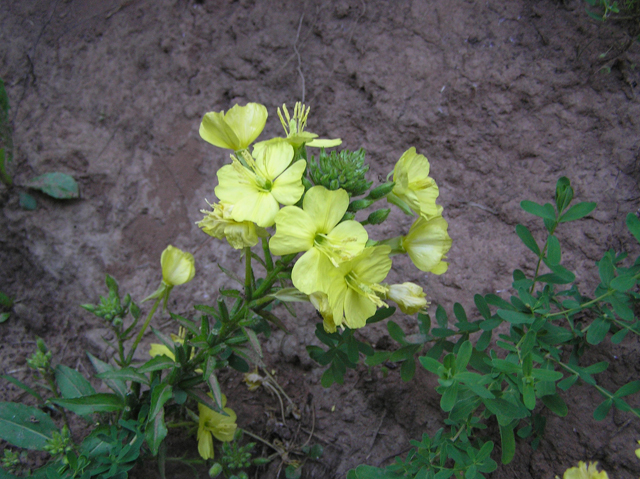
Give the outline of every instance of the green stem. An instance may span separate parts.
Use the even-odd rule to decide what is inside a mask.
[[[151,320],[156,311],[156,310],[162,299],[162,297],[156,299],[154,304],[147,317],[140,331],[137,336],[133,345],[127,356],[124,366],[128,366],[132,360],[137,347],[142,339],[145,332],[148,327]]]
[[[267,272],[270,272],[273,268],[273,263],[272,256],[271,256],[267,238],[262,238],[262,245],[266,266]]]
[[[546,319],[557,316],[561,316],[573,313],[573,312],[582,310],[591,305],[598,302],[607,297],[612,295],[616,290],[609,290],[608,292],[592,300],[582,304],[577,307],[546,315]]]
[[[245,261],[245,285],[244,283],[245,291],[245,300],[247,303],[251,301],[253,292],[252,289],[252,275],[251,256],[251,252],[250,247],[244,247]]]
[[[532,285],[531,286],[529,293],[532,294],[534,290],[536,283],[537,283],[538,275],[542,260],[545,255],[548,245],[549,239],[553,234],[558,225],[557,218],[556,223],[548,235],[544,246],[538,259]]]
[[[269,272],[264,280],[256,290],[253,295],[253,297],[260,298],[264,296],[264,295],[273,284],[277,278],[278,274],[284,269],[289,266],[289,263],[295,258],[296,254],[291,254],[282,257],[280,261],[276,263],[276,265],[271,272]]]

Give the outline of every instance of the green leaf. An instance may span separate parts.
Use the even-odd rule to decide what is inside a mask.
[[[467,323],[468,319],[465,311],[462,305],[461,304],[456,302],[454,305],[454,314],[460,323]]]
[[[562,284],[566,284],[575,281],[575,274],[564,267],[558,264],[553,264],[549,262],[545,257],[543,261],[548,268],[558,277],[562,280]]]
[[[610,287],[620,292],[624,292],[634,287],[637,281],[631,276],[618,276],[613,279],[610,284]]]
[[[557,182],[556,187],[555,199],[558,212],[562,213],[571,202],[573,198],[574,192],[572,187],[571,187],[569,179],[565,177],[561,177]]]
[[[458,394],[458,383],[454,382],[452,385],[446,388],[441,398],[440,406],[443,411],[448,412],[452,410],[456,402]]]
[[[443,365],[437,360],[427,356],[419,357],[419,360],[422,366],[429,371],[435,374],[439,374],[439,370]]]
[[[600,343],[606,336],[610,328],[611,323],[603,317],[597,317],[591,324],[587,332],[586,339],[589,344],[596,345]]]
[[[525,211],[533,215],[555,221],[556,217],[555,211],[553,207],[550,203],[546,203],[544,206],[532,201],[525,200],[520,203],[521,208]]]
[[[39,393],[24,383],[13,377],[9,375],[0,375],[0,377],[10,382],[16,386],[22,389],[29,394],[37,399],[41,403],[45,402]]]
[[[561,372],[552,370],[544,369],[532,369],[532,376],[536,379],[540,381],[553,381],[553,382],[561,380],[563,378],[563,374]]]
[[[383,320],[391,316],[395,313],[396,309],[395,307],[387,307],[385,308],[379,308],[374,315],[367,319],[367,324],[372,324]]]
[[[505,426],[500,426],[500,432],[502,448],[502,455],[501,460],[503,464],[509,464],[513,460],[515,453],[515,439],[513,429],[513,427]]]
[[[636,380],[624,385],[616,391],[615,396],[617,398],[625,397],[626,396],[637,393],[640,389],[640,381]]]
[[[51,438],[53,432],[58,430],[54,422],[47,414],[36,408],[21,404],[9,402],[0,402],[0,438],[17,447],[33,450],[44,450],[47,440]]]
[[[473,351],[473,347],[470,341],[467,340],[461,345],[455,360],[456,367],[456,371],[459,372],[465,371],[471,357]]]
[[[614,277],[614,268],[613,264],[609,255],[607,254],[598,262],[599,274],[602,282],[605,287],[609,287],[611,282]]]
[[[154,357],[138,368],[138,373],[146,373],[159,370],[166,369],[172,369],[175,365],[174,360],[164,355],[160,355]]]
[[[165,424],[164,415],[164,408],[162,408],[153,418],[149,423],[148,421],[145,431],[145,437],[151,451],[154,456],[158,454],[159,448],[162,442],[168,434],[168,430]]]
[[[561,259],[561,248],[560,243],[556,236],[552,235],[548,238],[547,254],[546,258],[550,264],[556,265],[560,263]]]
[[[582,202],[573,206],[560,217],[559,222],[562,223],[576,220],[584,217],[591,213],[596,207],[596,203],[592,202]]]
[[[124,398],[127,393],[127,388],[125,382],[120,380],[104,380],[105,384],[122,397]],[[115,368],[109,364],[102,361],[95,357],[91,354],[87,352],[87,355],[98,373],[109,371],[114,371]]]
[[[330,367],[324,372],[321,378],[321,385],[325,388],[327,388],[331,386],[335,381],[332,368]]]
[[[404,382],[409,382],[414,377],[415,371],[415,361],[412,357],[403,362],[401,368],[400,374],[401,378]]]
[[[448,321],[447,313],[441,305],[438,305],[436,311],[436,320],[438,324],[441,328],[446,328]]]
[[[476,349],[479,351],[483,351],[487,348],[490,343],[492,336],[492,331],[490,330],[485,330],[480,336],[477,341],[476,344]]]
[[[78,198],[79,194],[78,190],[78,186],[76,182],[71,176],[58,172],[53,172],[51,173],[46,173],[30,180],[27,182],[26,186],[30,188],[39,190],[52,197],[58,199],[67,199]]]
[[[497,312],[498,316],[512,324],[532,324],[536,318],[530,314],[526,314],[516,311],[509,311],[502,309],[498,309]]]
[[[81,416],[87,415],[100,412],[112,412],[120,410],[124,408],[124,401],[120,396],[108,393],[99,393],[94,395],[65,399],[51,399],[52,402],[65,408]]]
[[[611,342],[614,344],[619,344],[623,341],[627,334],[628,334],[629,330],[625,328],[626,329],[621,329],[617,332],[611,337]]]
[[[516,232],[517,234],[528,249],[529,248],[536,256],[540,257],[541,253],[539,248],[529,229],[526,226],[518,224],[516,227]]]
[[[635,318],[633,310],[628,307],[625,303],[620,300],[615,296],[611,296],[606,299],[613,307],[616,314],[621,318],[627,321],[633,321]]]
[[[489,320],[491,316],[491,313],[487,303],[482,295],[476,294],[474,297],[474,302],[478,310],[482,316],[485,320]]]
[[[10,313],[6,312],[4,313],[0,313],[0,324],[4,323],[5,322],[9,319],[10,315]]]
[[[605,371],[608,368],[609,364],[607,361],[603,361],[596,363],[584,368],[582,370],[588,374],[598,374]]]
[[[401,327],[395,322],[390,320],[387,324],[387,328],[390,336],[397,342],[401,344],[405,344],[405,334]]]
[[[558,383],[558,387],[562,390],[565,391],[569,389],[578,379],[579,375],[571,375],[573,376],[569,376]]]
[[[153,421],[156,415],[160,413],[163,409],[165,404],[172,396],[173,390],[171,384],[161,383],[154,387],[151,393],[150,409],[147,422],[149,423]]]
[[[31,211],[37,209],[37,203],[36,199],[32,196],[25,192],[19,192],[19,203],[22,208],[26,210]]]
[[[564,400],[558,394],[543,396],[541,399],[544,405],[554,413],[560,417],[565,417],[568,413],[568,408]]]
[[[598,406],[594,412],[593,416],[595,420],[600,421],[604,419],[608,414],[611,408],[613,403],[613,399],[607,399]]]
[[[92,395],[96,393],[96,391],[88,380],[78,372],[66,366],[60,364],[55,367],[55,379],[63,398],[73,398]]]
[[[365,364],[372,366],[376,366],[388,360],[389,360],[391,353],[387,351],[376,351],[373,356],[368,356],[365,360]]]
[[[640,244],[640,219],[633,213],[629,213],[626,218],[626,224],[629,230]]]
[[[149,378],[143,374],[140,373],[131,367],[127,367],[119,370],[110,371],[106,371],[102,373],[96,375],[96,377],[100,379],[104,379],[125,381],[130,381],[148,385],[150,384]]]

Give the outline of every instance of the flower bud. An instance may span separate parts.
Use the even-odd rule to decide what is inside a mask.
[[[395,182],[388,182],[378,186],[370,191],[368,198],[375,200],[377,200],[389,194],[393,189],[395,185]]]
[[[404,282],[406,283],[390,285],[389,290],[387,294],[387,298],[397,303],[402,312],[406,314],[414,314],[423,310],[430,304],[425,300],[426,295],[421,287],[411,282]]]
[[[161,257],[161,261],[163,280],[166,285],[172,287],[178,285],[184,284],[192,280],[195,274],[194,256],[191,254],[169,245],[163,252]]]
[[[348,211],[353,211],[353,212],[365,209],[372,205],[375,201],[368,199],[361,199],[353,201],[349,204]]]
[[[385,221],[390,213],[390,209],[380,209],[373,212],[368,216],[367,220],[368,224],[376,225],[381,223]]]
[[[223,470],[223,469],[222,465],[218,463],[214,463],[212,467],[209,470],[209,474],[210,478],[215,478],[219,476]]]

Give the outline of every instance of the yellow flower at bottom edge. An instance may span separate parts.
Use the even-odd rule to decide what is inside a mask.
[[[228,414],[228,417],[212,410],[206,406],[200,403],[198,404],[199,412],[199,422],[197,434],[198,446],[198,451],[203,459],[214,459],[214,454],[213,437],[223,442],[229,442],[233,440],[237,425],[236,423],[237,415],[232,409],[224,407],[227,400],[225,395],[222,395],[222,403],[224,412]]]
[[[609,479],[608,474],[604,471],[598,472],[597,467],[597,462],[590,462],[588,466],[584,461],[580,461],[578,467],[573,467],[565,471],[563,475],[563,479]]]

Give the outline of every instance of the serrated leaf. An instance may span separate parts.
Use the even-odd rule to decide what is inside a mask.
[[[22,404],[7,402],[0,402],[0,438],[17,447],[33,450],[44,450],[47,440],[51,438],[53,432],[58,430],[54,422],[47,414],[36,408]]]
[[[548,237],[547,255],[546,257],[550,264],[558,265],[561,261],[561,248],[560,243],[556,236],[552,235]]]
[[[516,232],[526,247],[530,249],[536,256],[540,257],[541,252],[537,244],[530,231],[526,226],[518,224],[516,227]]]
[[[55,367],[55,379],[61,394],[63,398],[73,398],[92,395],[96,393],[96,391],[88,380],[78,372],[66,366],[60,364]]]
[[[525,211],[533,215],[555,221],[556,219],[555,211],[552,205],[549,203],[542,205],[532,201],[525,200],[520,203],[521,208]]]
[[[76,182],[71,176],[58,172],[53,172],[51,173],[46,173],[30,180],[26,184],[27,187],[38,190],[56,199],[67,199],[78,198],[79,194],[78,190],[78,186]]]
[[[576,220],[584,217],[591,213],[596,207],[596,203],[592,202],[582,202],[573,206],[562,215],[559,220],[559,223],[562,223]]]

